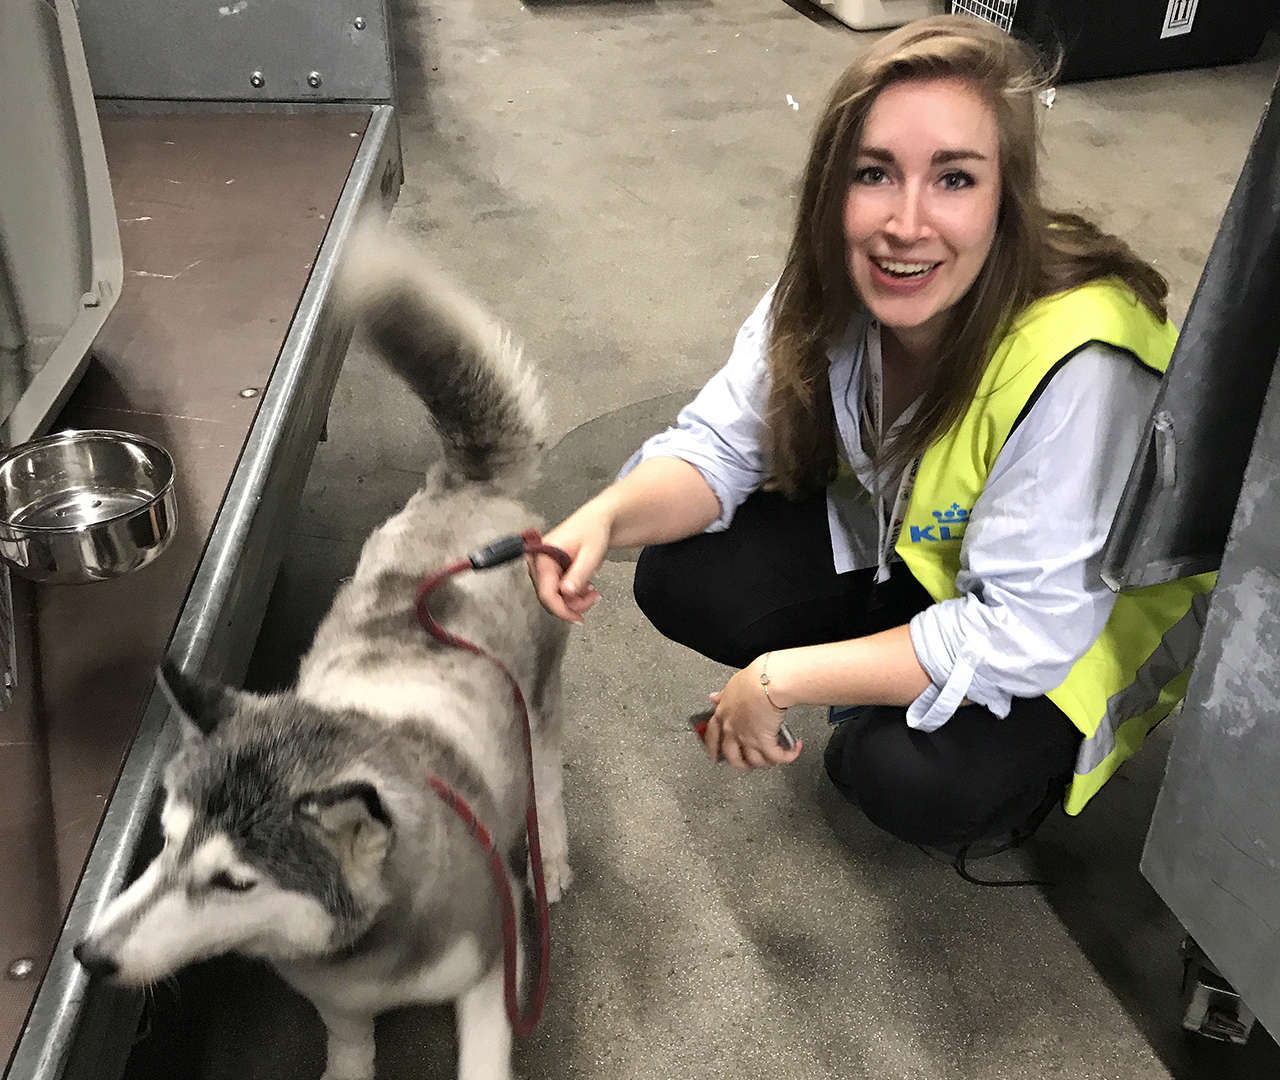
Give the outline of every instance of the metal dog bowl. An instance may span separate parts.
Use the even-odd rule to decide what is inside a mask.
[[[173,461],[161,445],[126,432],[92,430],[63,432],[21,444],[0,459],[0,556],[21,576],[43,583],[69,584],[99,581],[117,577],[147,565],[163,551],[173,536],[176,518]]]

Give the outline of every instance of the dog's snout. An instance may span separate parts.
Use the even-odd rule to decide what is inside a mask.
[[[73,947],[73,954],[79,963],[93,976],[107,978],[117,973],[119,969],[117,962],[106,955],[95,950],[88,941],[81,941]]]

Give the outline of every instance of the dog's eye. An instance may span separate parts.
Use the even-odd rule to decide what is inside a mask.
[[[230,876],[226,871],[220,871],[211,878],[209,884],[211,888],[240,893],[247,892],[255,886],[256,882],[252,881],[238,881]]]

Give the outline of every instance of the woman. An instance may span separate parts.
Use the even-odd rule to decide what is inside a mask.
[[[1031,830],[1068,787],[1067,810],[1076,813],[1182,694],[1208,580],[1198,578],[1115,597],[1099,579],[1099,556],[1176,334],[1165,312],[1166,281],[1121,242],[1073,215],[1046,212],[1037,193],[1035,99],[1049,79],[1026,47],[984,21],[943,15],[893,31],[857,58],[836,84],[812,143],[794,235],[780,279],[741,328],[729,361],[667,431],[649,440],[614,483],[547,535],[574,560],[565,574],[544,557],[530,567],[543,604],[558,616],[578,622],[598,597],[588,582],[610,547],[645,545],[634,580],[637,602],[661,633],[739,670],[718,693],[704,740],[709,754],[743,770],[790,762],[802,751],[779,744],[780,719],[793,704],[856,705],[831,738],[825,762],[833,783],[877,824],[908,841],[955,849]]]

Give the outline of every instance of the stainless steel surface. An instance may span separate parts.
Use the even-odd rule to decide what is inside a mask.
[[[182,100],[327,101],[392,102],[394,91],[386,0],[275,0],[271,3],[247,3],[242,0],[204,4],[175,4],[167,0],[80,0],[79,12],[90,72],[97,97]],[[310,72],[323,72],[323,87],[308,82]],[[358,16],[365,20],[364,29],[354,26]],[[254,73],[246,86],[246,72]]]
[[[1274,479],[1280,471],[1280,381],[1275,381],[1267,394],[1202,641],[1174,737],[1141,862],[1144,875],[1234,990],[1272,1033],[1280,1033],[1280,941],[1276,917],[1280,909],[1280,806],[1275,778],[1280,774],[1280,725],[1275,724],[1275,703],[1280,694],[1280,495]]]
[[[341,250],[363,210],[393,205],[402,178],[398,129],[394,108],[374,107],[356,157],[192,585],[170,644],[169,655],[186,671],[237,679],[247,663],[254,636],[244,628],[258,626],[281,555],[282,526],[293,512],[346,347],[348,334],[333,325],[326,305]],[[153,691],[81,878],[80,885],[4,1080],[104,1080],[120,1073],[141,1009],[140,997],[90,982],[70,953],[99,910],[125,885],[143,844],[164,765],[173,747],[165,698]]]
[[[13,446],[42,433],[75,387],[86,366],[88,350],[119,295],[124,277],[120,240],[98,120],[72,0],[4,4],[0,49],[0,142],[7,166],[0,171],[0,446]]]
[[[0,555],[15,572],[31,580],[51,584],[79,584],[107,580],[144,567],[160,556],[173,537],[177,512],[172,458],[165,449],[149,439],[119,431],[65,431],[22,444],[0,458]]]

